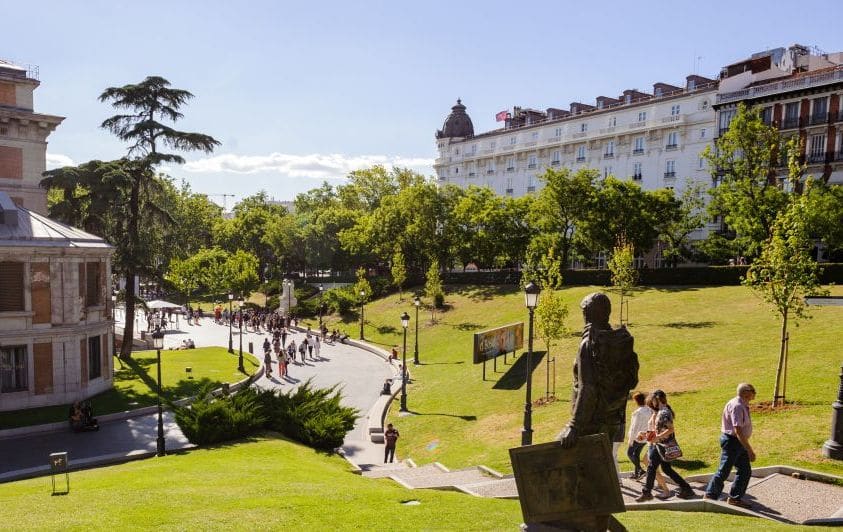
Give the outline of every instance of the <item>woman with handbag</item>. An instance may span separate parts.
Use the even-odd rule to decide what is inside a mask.
[[[648,398],[648,405],[655,411],[650,420],[652,430],[648,431],[647,439],[650,443],[648,455],[649,461],[645,485],[640,496],[636,498],[636,502],[645,502],[653,499],[652,490],[655,480],[657,470],[660,466],[663,473],[672,479],[679,487],[678,498],[689,499],[694,497],[695,493],[691,487],[672,467],[670,462],[682,455],[675,438],[674,423],[674,412],[667,402],[666,394],[660,390],[656,390]]]

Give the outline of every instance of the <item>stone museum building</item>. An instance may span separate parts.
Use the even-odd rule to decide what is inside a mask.
[[[39,186],[46,164],[47,137],[62,122],[63,117],[34,113],[33,92],[39,85],[37,70],[0,61],[0,411],[13,410],[66,403],[92,396],[112,387],[112,355],[113,335],[110,281],[110,259],[112,249],[103,239],[47,218],[47,192]]]

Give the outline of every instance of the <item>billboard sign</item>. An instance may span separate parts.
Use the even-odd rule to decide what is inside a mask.
[[[518,323],[512,324],[489,330],[480,332],[474,334],[474,357],[473,362],[477,364],[507,353],[513,353],[517,350],[523,348],[523,333],[524,325],[522,321]]]

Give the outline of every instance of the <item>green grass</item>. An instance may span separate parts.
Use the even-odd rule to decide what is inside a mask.
[[[226,349],[218,347],[208,347],[189,350],[162,350],[162,384],[164,396],[174,399],[192,396],[204,385],[211,383],[217,386],[224,382],[234,383],[248,376],[237,370],[237,356],[229,354]],[[114,356],[114,387],[91,398],[95,415],[101,415],[155,405],[157,401],[157,364],[155,351],[133,352],[132,360],[124,361]],[[54,406],[0,413],[0,428],[12,428],[67,420],[69,405]],[[258,359],[244,352],[244,365],[247,374],[252,374],[259,366]],[[185,367],[192,367],[192,378],[188,378]]]
[[[742,381],[752,382],[759,391],[757,401],[771,401],[778,352],[779,321],[747,287],[662,287],[637,290],[629,305],[630,328],[641,364],[639,390],[664,389],[677,413],[677,436],[687,459],[676,465],[685,474],[708,472],[717,467],[720,417],[724,403],[734,396],[735,386]],[[524,375],[506,374],[513,366],[499,360],[496,374],[488,362],[486,383],[482,381],[482,366],[472,364],[472,332],[527,319],[522,292],[514,287],[450,287],[446,297],[447,311],[437,315],[437,324],[430,325],[430,312],[420,312],[420,367],[410,367],[414,381],[408,388],[408,408],[418,415],[398,418],[396,408],[388,417],[402,432],[400,453],[420,463],[439,461],[452,468],[484,464],[504,472],[511,471],[507,449],[519,445],[525,400]],[[822,458],[821,447],[830,434],[831,403],[836,398],[841,360],[837,342],[843,335],[843,308],[819,306],[813,310],[814,318],[791,328],[787,394],[795,408],[773,413],[754,414],[753,444],[758,456],[755,466],[787,464],[840,474],[841,463]],[[570,418],[571,368],[582,326],[579,300],[599,287],[571,287],[562,291],[570,309],[568,325],[573,333],[550,351],[556,362],[558,402],[533,408],[534,442],[550,441]],[[403,303],[394,294],[366,305],[366,339],[386,346],[401,345],[400,314],[405,310],[416,320],[410,299],[405,295]],[[533,399],[544,396],[546,385],[546,358],[542,358],[533,375]],[[340,327],[357,339],[360,328],[352,315],[345,322],[329,316],[328,327]],[[414,322],[408,332],[408,360],[413,353]],[[621,450],[622,468],[631,468]],[[535,351],[544,351],[543,342],[536,340]],[[832,287],[832,294],[843,294],[842,287]],[[618,304],[618,294],[610,293],[614,305]]]
[[[336,456],[327,456],[286,440],[263,437],[252,440],[110,467],[70,473],[70,494],[51,497],[50,478],[44,477],[0,485],[0,505],[3,509],[3,528],[10,530],[172,529],[301,530],[479,530],[515,530],[522,520],[518,501],[477,498],[458,493],[429,490],[406,490],[389,479],[367,479],[351,473],[347,462]],[[628,512],[617,516],[629,530],[665,531],[682,530],[744,530],[753,526],[770,530],[794,530],[795,527],[749,518],[702,513],[656,512]],[[420,501],[418,505],[403,505],[408,500]]]

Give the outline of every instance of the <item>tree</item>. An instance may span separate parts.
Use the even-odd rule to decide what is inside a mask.
[[[372,297],[373,293],[372,287],[367,278],[367,273],[366,269],[361,267],[356,270],[356,282],[354,285],[354,299],[361,298],[364,300],[368,300]]]
[[[233,293],[239,294],[241,298],[247,299],[251,293],[257,286],[259,282],[258,270],[261,263],[254,254],[244,250],[238,250],[234,253],[228,255],[223,267],[225,274],[224,278],[228,289]]]
[[[170,83],[162,77],[150,76],[140,83],[108,88],[99,96],[100,102],[110,102],[113,108],[129,110],[129,114],[117,114],[105,120],[100,127],[108,130],[121,140],[128,143],[130,187],[127,212],[120,213],[126,217],[126,234],[128,259],[121,269],[127,280],[125,293],[126,309],[124,337],[131,339],[134,333],[134,308],[136,301],[134,281],[139,269],[137,255],[140,245],[142,196],[147,195],[154,181],[154,166],[163,163],[181,164],[185,161],[179,154],[158,152],[160,146],[179,151],[201,151],[210,154],[220,143],[211,136],[198,133],[178,131],[160,120],[175,123],[184,117],[180,110],[193,96],[189,91],[170,88]],[[120,358],[131,358],[132,341],[123,341]],[[147,207],[154,208],[154,204],[148,202]]]
[[[629,291],[637,283],[638,277],[638,273],[634,266],[634,247],[629,243],[625,239],[621,238],[614,248],[611,256],[608,262],[607,266],[611,273],[611,279],[614,286],[618,287],[620,294],[620,304],[619,309],[620,323],[623,324],[623,309],[625,293]]]
[[[568,307],[565,303],[561,292],[553,289],[546,289],[542,293],[535,311],[535,324],[538,337],[544,341],[546,348],[545,360],[546,359],[547,388],[546,397],[550,397],[550,367],[551,359],[550,354],[552,346],[570,333],[565,322],[569,313]]]
[[[425,287],[425,296],[431,299],[431,323],[435,323],[435,310],[444,306],[444,294],[442,282],[439,271],[439,261],[433,260],[427,272]]]
[[[781,388],[782,374],[785,370],[788,328],[789,320],[795,321],[809,317],[808,309],[804,300],[804,296],[828,293],[819,284],[820,268],[810,254],[813,244],[808,231],[809,209],[809,200],[805,195],[793,198],[786,210],[773,221],[772,235],[765,243],[757,260],[751,265],[743,282],[761,296],[781,319],[780,350],[776,373],[773,397],[774,406],[780,398],[784,402],[784,392]]]
[[[404,255],[400,248],[398,246],[395,253],[392,258],[391,265],[391,271],[393,283],[399,291],[399,301],[402,301],[402,288],[407,279],[407,274]]]
[[[734,237],[741,254],[754,257],[761,251],[761,247],[771,238],[773,225],[778,214],[785,208],[787,195],[778,182],[776,175],[783,149],[784,155],[792,159],[799,151],[798,141],[794,139],[783,146],[778,130],[763,123],[758,108],[751,109],[740,103],[737,113],[726,132],[715,141],[715,150],[707,147],[703,155],[711,169],[713,179],[720,184],[711,191],[710,213],[715,216],[722,216],[727,226],[735,233]]]
[[[691,245],[690,236],[695,232],[704,227],[707,219],[703,194],[704,186],[689,179],[680,198],[679,208],[675,211],[674,216],[664,217],[658,227],[659,239],[665,246],[662,251],[662,255],[669,266],[674,267],[679,263],[691,257]]]
[[[199,285],[202,274],[198,262],[192,257],[186,259],[174,258],[170,263],[165,279],[173,285],[177,291],[186,295],[186,306],[190,306],[190,297],[192,293]]]

